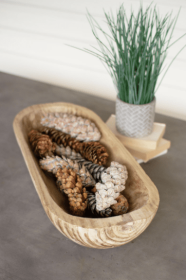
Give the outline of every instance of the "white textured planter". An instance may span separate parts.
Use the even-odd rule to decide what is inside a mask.
[[[155,105],[156,101],[155,99],[151,102],[147,104],[141,105],[137,105],[126,103],[122,101],[117,97],[116,100],[116,127],[119,132],[124,135],[128,137],[137,138],[141,138],[147,136],[152,133],[154,120],[155,112]]]

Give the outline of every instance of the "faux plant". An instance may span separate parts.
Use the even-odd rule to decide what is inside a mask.
[[[158,86],[157,85],[157,81],[162,69],[167,54],[167,50],[175,43],[185,35],[185,34],[171,44],[169,44],[180,12],[180,10],[175,18],[171,19],[173,13],[167,14],[161,19],[155,6],[151,9],[151,5],[144,11],[142,5],[135,17],[132,11],[128,21],[123,4],[119,9],[116,19],[114,18],[113,14],[104,12],[107,25],[109,29],[109,33],[103,30],[95,19],[88,13],[88,19],[91,27],[100,49],[93,47],[95,50],[83,49],[86,52],[95,56],[101,60],[110,74],[117,89],[118,97],[124,102],[132,104],[145,104],[151,102],[154,98],[155,94],[165,75],[168,69],[174,60],[184,47],[176,55],[168,66]]]

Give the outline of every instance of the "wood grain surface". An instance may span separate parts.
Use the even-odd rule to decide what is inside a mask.
[[[79,244],[87,247],[104,249],[119,246],[129,242],[141,234],[145,230],[152,220],[156,213],[159,203],[159,195],[156,187],[140,166],[116,137],[101,119],[101,118],[92,111],[83,107],[68,103],[51,103],[45,104],[34,105],[24,109],[15,118],[13,124],[15,135],[37,192],[43,206],[50,220],[60,232],[75,242]],[[98,127],[102,134],[101,143],[105,145],[109,153],[109,157],[108,166],[113,160],[126,165],[129,175],[126,185],[126,189],[122,192],[128,199],[130,207],[128,213],[120,216],[105,218],[97,218],[75,217],[69,213],[66,197],[57,190],[54,180],[45,174],[40,168],[38,162],[30,148],[28,141],[28,132],[33,128],[37,128],[43,114],[50,112],[64,112],[77,114],[91,119]]]

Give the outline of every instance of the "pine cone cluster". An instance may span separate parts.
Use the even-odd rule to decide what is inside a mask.
[[[88,161],[92,161],[93,163],[101,165],[105,165],[107,161],[108,157],[108,154],[106,148],[99,142],[81,142],[75,138],[72,138],[70,135],[55,129],[54,128],[42,127],[39,132],[49,135],[51,138],[56,144],[61,145],[61,144],[65,147],[69,146],[72,149],[77,153],[80,153],[82,157],[88,160]]]
[[[62,158],[57,156],[55,157],[47,157],[40,160],[39,163],[41,168],[46,171],[51,172],[54,174],[56,173],[59,168],[65,167],[68,169],[72,169],[79,175],[82,182],[83,186],[87,187],[96,185],[95,184],[95,182],[91,175],[84,165],[79,164],[77,161],[74,161],[70,159],[63,157]]]
[[[72,169],[68,169],[65,167],[58,169],[56,174],[57,182],[56,182],[59,189],[65,193],[68,197],[70,208],[71,213],[74,215],[79,216],[83,216],[87,207],[87,197],[86,188],[82,188],[82,183],[80,178]]]
[[[28,133],[28,138],[35,155],[41,158],[48,156],[53,156],[56,147],[55,143],[53,143],[49,136],[41,133],[36,130],[31,130],[29,134]]]
[[[92,134],[90,142],[86,137],[87,142],[83,142],[74,136],[80,129],[78,124],[75,130],[73,124],[69,125],[66,119],[65,122],[68,128],[66,131],[72,126],[71,135],[68,134],[59,130],[58,125],[63,128],[62,123],[56,123],[56,120],[49,119],[56,124],[51,127],[41,126],[38,131],[33,129],[28,135],[28,138],[35,155],[41,158],[39,162],[41,168],[46,171],[53,173],[57,179],[56,184],[60,191],[67,195],[69,203],[70,211],[73,215],[80,216],[84,216],[87,206],[94,216],[103,217],[109,217],[112,215],[121,215],[127,212],[129,207],[128,201],[121,193],[125,188],[125,183],[128,177],[127,167],[116,162],[111,162],[111,166],[107,167],[102,166],[106,164],[108,158],[108,154],[105,147],[99,142],[93,142],[93,134]],[[83,126],[89,126],[89,122],[87,119]],[[94,127],[87,130],[88,132],[93,133]],[[89,187],[91,191],[87,192],[85,187]],[[74,116],[70,116],[71,120],[73,120]],[[47,118],[44,122],[48,122]],[[81,119],[77,120],[81,123]]]

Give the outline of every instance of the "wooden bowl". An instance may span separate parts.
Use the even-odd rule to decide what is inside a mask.
[[[14,120],[13,125],[14,131],[25,161],[39,197],[47,215],[51,221],[61,233],[75,242],[81,245],[93,248],[98,248],[103,249],[116,247],[125,244],[129,242],[141,234],[147,227],[155,216],[159,203],[159,195],[156,187],[140,166],[100,118],[92,111],[86,108],[72,104],[66,103],[50,103],[31,106],[18,113]],[[110,156],[108,164],[113,160],[125,165],[128,169],[129,177],[126,184],[126,188],[123,193],[128,199],[130,207],[128,213],[114,217],[104,218],[97,218],[77,217],[70,214],[68,210],[67,199],[57,189],[55,185],[55,181],[44,173],[39,166],[38,161],[31,150],[28,140],[28,132],[32,129],[37,127],[43,114],[50,112],[63,112],[72,113],[89,118],[94,122],[102,133],[102,137],[100,142],[104,144],[108,150]]]

